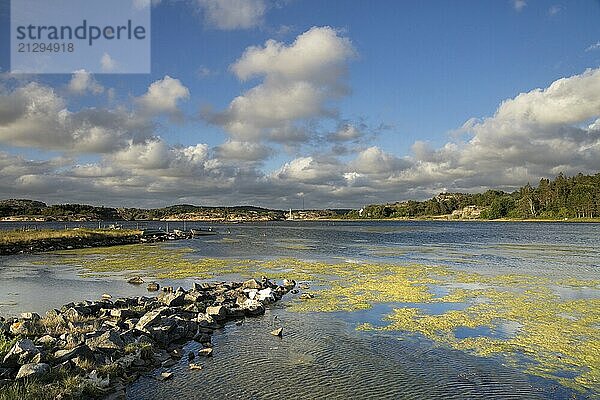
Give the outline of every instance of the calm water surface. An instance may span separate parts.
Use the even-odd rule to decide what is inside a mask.
[[[561,386],[554,381],[532,376],[493,357],[478,357],[437,344],[416,334],[397,332],[359,332],[354,328],[365,321],[376,325],[396,304],[377,304],[370,310],[329,313],[294,313],[286,310],[285,302],[270,309],[264,317],[246,320],[242,326],[228,325],[214,337],[215,355],[201,371],[188,371],[185,363],[174,367],[175,379],[160,383],[150,377],[142,379],[128,389],[130,399],[160,399],[231,398],[256,399],[298,396],[305,398],[370,398],[374,399],[471,398],[577,398],[598,397],[598,392],[579,393]],[[416,222],[282,222],[261,224],[213,225],[221,234],[217,236],[160,244],[168,248],[186,247],[196,250],[192,256],[231,259],[270,259],[288,257],[309,261],[386,263],[442,265],[486,275],[521,273],[552,279],[600,279],[600,224],[546,223]],[[116,297],[146,294],[145,289],[125,284],[122,274],[113,273],[96,276],[84,276],[88,271],[78,266],[56,266],[56,259],[65,256],[53,254],[33,254],[0,258],[0,315],[11,315],[23,311],[42,312],[70,301],[97,298],[106,291]],[[600,298],[599,287],[576,289],[554,287],[563,299]],[[272,337],[268,332],[273,325],[285,327],[284,339]],[[430,303],[428,313],[442,313],[449,310]],[[189,287],[193,279],[161,282]],[[457,337],[481,334],[465,328],[456,332]],[[20,227],[22,223],[3,223],[0,229]],[[165,222],[144,224],[148,227],[165,227]],[[169,223],[169,229],[182,228],[183,223]],[[506,326],[507,335],[520,327]],[[201,225],[188,223],[187,228]]]

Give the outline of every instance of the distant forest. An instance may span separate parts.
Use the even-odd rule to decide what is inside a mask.
[[[458,193],[442,193],[426,201],[409,201],[386,204],[380,204],[368,205],[360,211],[354,210],[348,214],[348,218],[380,219],[385,218],[414,218],[446,215],[469,206],[475,206],[480,210],[479,219],[490,219],[508,218],[517,219],[553,219],[576,218],[600,218],[600,174],[590,175],[579,174],[572,177],[566,177],[561,173],[553,180],[541,179],[537,187],[528,184],[511,193],[495,190],[489,190],[483,193],[470,194]]]
[[[335,210],[295,211],[294,219],[331,218],[370,219],[405,218],[423,218],[458,214],[457,218],[497,219],[501,218],[522,219],[600,218],[600,174],[593,175],[579,174],[570,178],[560,174],[553,180],[541,179],[536,188],[528,184],[511,193],[495,190],[489,190],[483,193],[470,194],[458,193],[442,193],[426,201],[408,201],[385,204],[375,204],[366,206],[359,210]],[[102,220],[106,221],[125,220],[148,220],[174,217],[187,218],[197,215],[220,218],[230,215],[239,216],[246,220],[259,217],[269,220],[285,220],[289,214],[285,211],[248,206],[228,207],[208,207],[189,205],[177,205],[154,209],[101,207],[78,204],[62,204],[49,206],[39,201],[10,199],[0,201],[0,218],[11,217],[23,217],[42,218],[46,220]],[[469,216],[465,217],[459,212],[466,208],[469,212]]]

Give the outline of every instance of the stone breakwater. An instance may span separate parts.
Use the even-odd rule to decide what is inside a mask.
[[[7,255],[65,250],[84,248],[117,246],[123,245],[143,243],[150,243],[163,242],[169,240],[179,240],[190,239],[192,235],[181,235],[169,234],[151,235],[145,236],[141,234],[135,234],[119,236],[104,235],[98,234],[91,237],[79,237],[81,236],[70,237],[46,238],[6,244],[0,244],[0,256]]]
[[[129,235],[131,236],[109,237],[91,237],[93,238],[81,237],[50,238],[18,243],[4,244],[0,245],[0,255],[9,255],[27,253],[45,252],[49,251],[73,249],[79,248],[100,247],[123,245],[141,243],[141,235]]]
[[[190,290],[163,288],[157,297],[140,297],[109,299],[107,294],[103,300],[65,304],[61,309],[50,310],[43,316],[33,313],[23,313],[18,318],[0,319],[0,333],[4,338],[4,343],[11,343],[0,362],[0,386],[24,384],[32,381],[52,385],[51,377],[60,373],[75,377],[83,384],[93,386],[102,397],[124,398],[126,385],[144,374],[160,379],[169,379],[172,374],[168,369],[185,356],[189,361],[190,369],[202,369],[201,359],[212,355],[211,335],[228,321],[263,315],[267,304],[277,301],[294,288],[295,281],[284,280],[282,286],[264,277],[260,280],[252,279],[244,282],[222,283],[195,283]],[[184,354],[183,346],[191,340],[201,343],[202,349],[196,353]]]

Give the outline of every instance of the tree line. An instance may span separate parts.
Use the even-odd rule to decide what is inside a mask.
[[[468,206],[475,206],[480,212],[479,218],[484,219],[512,218],[517,219],[553,219],[576,218],[600,218],[600,174],[590,175],[579,174],[568,178],[562,173],[552,180],[544,178],[540,180],[537,187],[528,184],[513,192],[509,193],[499,190],[489,190],[483,193],[442,193],[430,199],[423,201],[408,201],[384,204],[374,204],[366,206],[361,210],[355,210],[348,214],[348,218],[382,219],[389,218],[414,218],[452,214],[453,211],[461,210]]]
[[[478,218],[485,219],[512,218],[521,219],[600,218],[600,173],[593,175],[579,175],[568,177],[561,173],[553,180],[541,179],[536,188],[528,184],[511,193],[498,190],[488,190],[482,193],[442,193],[422,202],[413,200],[384,204],[374,204],[366,206],[361,210],[330,210],[340,218],[363,219],[412,218],[447,215],[473,205],[480,213]],[[248,206],[228,207],[211,207],[188,205],[177,205],[155,209],[102,207],[80,204],[61,204],[49,206],[39,201],[16,199],[0,200],[0,217],[22,216],[43,217],[61,219],[114,220],[139,220],[158,219],[187,214],[200,214],[221,216],[233,213],[240,215],[268,215],[275,219],[284,219],[286,215],[285,211]]]

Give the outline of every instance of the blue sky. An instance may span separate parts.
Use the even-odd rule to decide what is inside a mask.
[[[76,75],[1,76],[0,90],[0,149],[5,165],[24,164],[18,171],[5,169],[0,177],[0,197],[33,197],[50,202],[75,201],[159,205],[185,201],[200,204],[248,203],[286,208],[303,196],[314,199],[313,206],[359,206],[365,203],[427,197],[442,190],[478,191],[489,187],[512,188],[556,173],[597,172],[600,92],[592,91],[598,86],[600,57],[600,1],[373,1],[161,0],[152,7],[152,73],[134,75],[100,74],[80,76],[84,86],[71,85]],[[124,118],[135,127],[115,134],[114,146],[80,146],[76,141],[91,140],[93,133],[56,134],[60,143],[21,138],[13,134],[52,135],[35,129],[53,123],[32,124],[33,115],[22,115],[24,127],[2,119],[2,107],[33,100],[36,96],[52,96],[53,105],[42,113],[53,114],[64,108],[88,129],[95,120],[106,131],[107,122],[85,110]],[[265,107],[275,107],[287,98],[295,101],[282,112],[255,117]],[[307,84],[312,94],[299,101],[282,93]],[[257,59],[243,56],[251,46],[278,66],[257,64]],[[516,149],[518,139],[526,144],[519,153],[501,154],[484,144]],[[311,53],[312,46],[331,45],[338,55]],[[3,71],[9,69],[5,40],[0,51]],[[572,157],[555,156],[552,145],[571,150]],[[571,106],[591,101],[573,120]],[[157,81],[163,89],[140,101]],[[231,67],[237,64],[250,75],[246,80]],[[233,100],[241,96],[246,108],[237,110]],[[269,54],[268,39],[276,43],[277,55]],[[173,94],[167,105],[149,103]],[[563,119],[547,121],[546,114],[565,115]],[[301,36],[306,38],[307,47],[294,47]],[[312,62],[296,65],[295,54]],[[554,81],[567,80],[562,87],[551,90]],[[506,100],[517,108],[500,109]],[[223,142],[236,142],[224,151]],[[258,87],[260,98],[250,95]],[[1,14],[7,19],[6,1]],[[196,148],[194,158],[186,148]],[[297,105],[307,108],[289,111]],[[107,193],[100,201],[97,193]],[[335,134],[345,130],[349,136]]]

